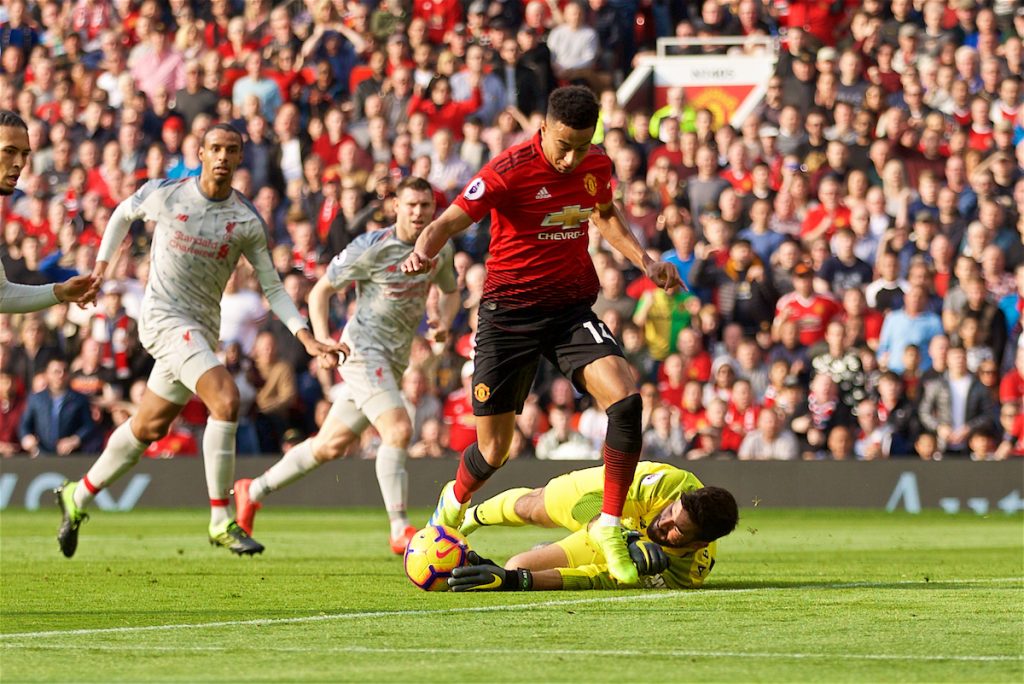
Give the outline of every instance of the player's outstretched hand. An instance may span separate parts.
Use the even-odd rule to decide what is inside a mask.
[[[92,275],[79,275],[54,286],[54,294],[60,302],[71,302],[81,305],[94,301],[102,284],[102,280]]]
[[[480,557],[475,551],[470,551],[467,555],[467,565],[456,568],[452,571],[452,577],[448,579],[449,586],[454,592],[475,591],[529,591],[532,587],[532,573],[527,569],[506,570],[488,559]]]
[[[429,258],[425,255],[414,250],[404,262],[401,267],[402,272],[408,275],[414,275],[424,273],[431,270],[436,259]]]
[[[685,287],[674,265],[663,261],[656,261],[649,264],[647,268],[647,276],[657,285],[671,294],[681,288]]]
[[[641,541],[639,533],[635,532],[629,532],[626,538],[627,544],[631,559],[636,566],[640,576],[656,575],[665,571],[669,566],[669,559],[660,545],[647,541]]]

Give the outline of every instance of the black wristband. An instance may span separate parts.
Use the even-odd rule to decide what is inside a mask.
[[[532,573],[529,569],[519,568],[513,571],[506,571],[503,589],[507,591],[528,591],[532,589],[533,583]]]

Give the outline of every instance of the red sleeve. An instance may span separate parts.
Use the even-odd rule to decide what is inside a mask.
[[[458,101],[454,103],[456,111],[463,115],[469,115],[481,108],[483,101],[481,88],[478,86],[472,90],[469,99],[462,101]]]
[[[1020,377],[1015,369],[1011,369],[1001,380],[999,388],[999,399],[1001,403],[1009,403],[1020,399],[1018,392]]]
[[[840,302],[834,299],[831,299],[833,306],[833,312],[827,323],[829,323],[837,318],[841,319],[845,312]]]
[[[460,195],[454,199],[453,204],[458,206],[470,216],[474,222],[478,222],[494,208],[502,203],[508,189],[503,178],[488,164],[480,172],[466,187]]]
[[[424,101],[422,97],[419,95],[414,94],[410,99],[408,105],[407,114],[410,116],[418,111],[421,104]]]

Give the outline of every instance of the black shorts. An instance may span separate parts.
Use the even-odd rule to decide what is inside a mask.
[[[541,354],[572,381],[576,371],[605,356],[624,356],[615,339],[586,303],[571,306],[558,313],[523,310],[505,310],[491,302],[484,302],[480,305],[473,376],[473,402],[474,416],[494,415],[514,411],[519,414],[531,389]]]

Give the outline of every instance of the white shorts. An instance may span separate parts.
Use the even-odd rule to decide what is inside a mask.
[[[179,405],[185,405],[196,392],[196,386],[201,376],[211,369],[222,364],[203,335],[195,329],[184,333],[177,331],[164,334],[177,337],[173,344],[167,344],[170,340],[160,340],[165,343],[156,347],[167,351],[157,358],[146,386],[156,394],[169,402]]]
[[[342,420],[355,434],[360,434],[384,413],[397,408],[406,409],[396,375],[396,371],[386,359],[370,356],[359,356],[348,360],[341,368],[341,374],[345,382],[337,398],[332,405],[329,416]]]

